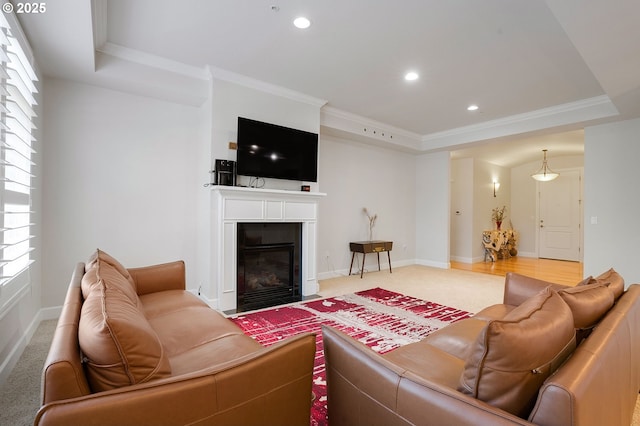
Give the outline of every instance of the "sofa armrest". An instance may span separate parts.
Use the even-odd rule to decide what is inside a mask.
[[[507,272],[505,279],[505,286],[503,303],[506,305],[518,306],[528,298],[538,293],[550,285],[555,290],[560,290],[569,286],[549,282],[535,278],[511,272]]]
[[[421,425],[433,424],[478,425],[530,425],[527,421],[455,390],[423,378],[414,374],[402,367],[391,362],[356,340],[330,327],[323,326],[323,334],[328,392],[328,415],[332,426],[377,424],[392,425],[404,425],[408,424]]]
[[[226,425],[231,424],[254,425],[276,424],[289,425],[309,425],[312,396],[311,391],[316,344],[315,334],[305,333],[288,339],[232,361],[195,372],[183,375],[66,400],[58,401],[42,406],[36,416],[34,425],[61,425],[80,424],[103,425],[126,424],[155,424],[174,425],[195,424]]]
[[[136,284],[138,296],[140,295],[162,291],[171,290],[183,290],[186,288],[185,269],[185,265],[183,261],[177,261],[168,263],[137,268],[129,268],[128,271]]]
[[[78,263],[75,268],[65,298],[63,307],[54,332],[47,357],[45,361],[41,378],[41,400],[43,404],[60,399],[66,399],[90,394],[90,389],[81,362],[81,353],[78,338],[79,319],[82,307],[83,299],[81,288],[81,282],[85,269],[85,263]]]

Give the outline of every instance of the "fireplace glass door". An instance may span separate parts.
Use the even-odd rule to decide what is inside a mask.
[[[237,290],[237,311],[241,312],[289,303],[301,300],[300,283],[300,243],[301,225],[296,223],[254,224],[238,224]]]

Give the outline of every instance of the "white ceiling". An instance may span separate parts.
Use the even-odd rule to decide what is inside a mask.
[[[581,129],[585,124],[640,115],[640,2],[629,0],[321,0],[96,0],[90,1],[60,0],[48,2],[46,14],[19,16],[43,74],[137,92],[163,93],[159,96],[195,104],[206,99],[205,82],[209,74],[282,89],[324,103],[324,110],[345,113],[351,120],[376,123],[401,132],[415,143],[415,152],[478,144],[488,153],[486,141],[500,140],[502,144],[491,158],[508,166],[540,157],[540,143],[557,155],[574,155],[583,135],[578,131],[542,139],[540,135]],[[307,30],[296,29],[291,22],[298,15],[308,16],[313,25]],[[405,82],[402,75],[410,69],[420,73],[419,81]],[[479,104],[480,110],[471,113],[465,109],[471,103]],[[521,139],[533,133],[536,139]]]

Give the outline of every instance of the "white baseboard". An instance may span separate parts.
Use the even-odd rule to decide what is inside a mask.
[[[317,274],[317,278],[319,281],[329,279],[341,277],[346,276],[348,275],[348,271],[347,269],[343,269],[341,270],[336,270],[330,271],[320,272]]]
[[[538,257],[537,253],[533,252],[518,252],[517,256],[531,258],[538,258]]]
[[[417,261],[416,259],[416,264],[423,266],[427,266],[436,268],[445,269],[450,269],[451,267],[450,262],[437,262],[428,260],[424,260],[418,259]]]
[[[218,299],[216,298],[209,298],[207,297],[203,294],[198,295],[196,291],[193,293],[197,296],[213,309],[217,310],[219,305],[218,303]]]
[[[469,257],[451,256],[450,260],[453,261],[461,263],[470,264],[480,262],[484,260],[484,256],[474,257]]]
[[[0,386],[5,383],[11,372],[19,360],[25,348],[31,340],[41,321],[49,319],[55,319],[59,317],[61,311],[61,307],[56,308],[49,308],[53,310],[53,316],[49,317],[49,309],[42,309],[36,314],[21,337],[17,341],[0,367]],[[57,315],[55,315],[55,310],[59,311]]]
[[[50,320],[57,319],[60,317],[62,310],[62,306],[58,306],[54,307],[42,308],[39,312],[40,321]]]
[[[433,267],[443,269],[450,269],[450,262],[437,262],[425,260],[411,259],[396,261],[391,261],[392,268],[414,265],[419,265]],[[347,276],[349,273],[349,269],[340,269],[342,270],[327,271],[318,273],[318,280],[322,280]],[[389,266],[388,262],[384,263],[382,261],[380,267],[381,271],[388,270]],[[373,270],[369,268],[376,266],[369,265],[365,265],[365,272]],[[354,264],[354,271],[359,271],[360,267],[356,268]],[[356,274],[352,271],[354,275]]]
[[[467,264],[482,262],[485,260],[483,256],[475,257],[471,258],[467,257],[451,256],[451,260],[454,261]],[[532,252],[519,252],[517,256],[521,257],[532,258],[538,258],[537,254]]]
[[[318,281],[335,278],[344,277],[349,276],[349,269],[342,269],[338,270],[319,272],[317,276]],[[409,260],[392,261],[391,264],[392,270],[394,268],[413,265],[417,262],[413,259],[407,259]],[[377,265],[373,266],[372,264],[365,264],[365,272],[377,270]],[[389,270],[389,262],[382,262],[381,258],[380,271]],[[360,270],[360,265],[356,266],[355,263],[351,274],[355,276],[357,271],[358,275]]]

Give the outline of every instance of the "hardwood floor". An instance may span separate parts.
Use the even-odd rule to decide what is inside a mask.
[[[508,272],[515,272],[524,275],[529,276],[556,283],[568,285],[575,285],[583,279],[583,264],[579,262],[532,258],[516,256],[508,259],[499,259],[495,262],[479,262],[471,264],[451,261],[451,268],[491,274],[503,276]]]

